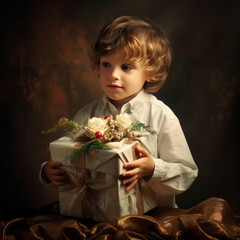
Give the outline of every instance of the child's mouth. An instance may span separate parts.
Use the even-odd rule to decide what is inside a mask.
[[[123,88],[115,84],[110,84],[106,86],[109,87],[111,89],[119,89]]]

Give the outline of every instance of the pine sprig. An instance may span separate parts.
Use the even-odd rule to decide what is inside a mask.
[[[40,132],[45,135],[46,135],[50,134],[54,132],[56,132],[60,130],[66,130],[64,131],[68,130],[69,131],[75,128],[76,127],[80,127],[80,126],[77,122],[70,120],[68,120],[66,124],[62,125],[57,124],[52,128],[48,130]]]
[[[95,140],[90,142],[89,142],[83,145],[82,146],[82,147],[73,153],[71,154],[66,155],[65,158],[66,159],[74,158],[78,156],[81,152],[86,152],[94,150],[112,150],[112,148],[102,143],[97,140]]]
[[[133,131],[139,131],[143,129],[148,132],[152,135],[155,135],[156,133],[157,132],[149,127],[151,126],[146,126],[145,124],[141,123],[132,123],[131,126],[132,124]]]

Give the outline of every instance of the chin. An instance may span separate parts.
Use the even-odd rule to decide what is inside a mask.
[[[119,101],[123,99],[124,98],[119,98],[108,96],[109,99],[113,101]]]
[[[105,94],[107,95],[109,99],[114,100],[120,100],[124,98],[125,97],[121,97],[113,94]]]

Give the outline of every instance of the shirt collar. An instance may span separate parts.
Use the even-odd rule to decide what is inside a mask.
[[[133,112],[137,107],[145,102],[146,102],[147,98],[148,98],[148,94],[143,90],[141,90],[137,96],[136,96],[128,102],[122,106],[122,112],[129,112],[127,111]],[[106,95],[105,93],[102,99],[103,105],[103,107],[106,107],[106,105],[113,106],[113,105],[109,99]]]
[[[148,98],[148,94],[143,90],[141,90],[137,96],[136,96],[131,100],[127,103],[124,105],[129,105],[131,113],[132,112],[138,107],[138,106],[144,104],[142,103],[146,102],[147,98]]]
[[[111,101],[109,99],[105,93],[102,99],[103,105],[103,107],[106,107],[106,105],[112,105]]]

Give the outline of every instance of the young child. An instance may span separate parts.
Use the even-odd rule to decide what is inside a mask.
[[[137,147],[135,151],[139,152],[141,157],[137,160],[125,164],[124,167],[127,171],[121,176],[121,180],[127,191],[134,187],[139,179],[143,178],[147,179],[149,184],[156,195],[158,206],[163,206],[176,207],[175,200],[175,195],[184,192],[192,183],[198,174],[198,169],[192,157],[178,119],[170,109],[170,108],[149,93],[157,92],[161,87],[167,76],[171,61],[171,53],[169,43],[161,31],[152,21],[128,16],[122,16],[103,28],[100,33],[94,48],[94,53],[92,57],[92,66],[98,70],[99,78],[101,86],[105,94],[102,99],[92,102],[81,109],[73,119],[81,125],[86,125],[89,118],[96,117],[103,117],[109,115],[116,115],[119,113],[127,113],[131,116],[132,122],[140,122],[148,125],[158,133],[151,137],[151,141],[146,142],[145,144],[149,151],[141,147]],[[57,186],[64,185],[67,179],[64,170],[58,169],[59,162],[49,161],[43,164],[40,176],[41,181],[45,183],[52,183]]]

